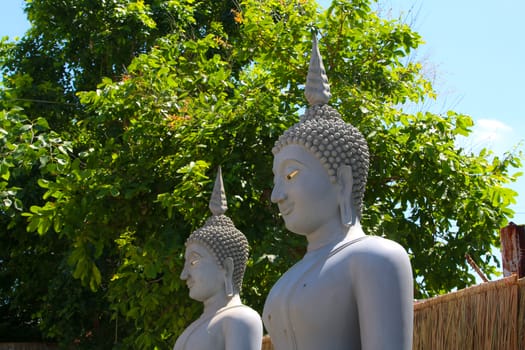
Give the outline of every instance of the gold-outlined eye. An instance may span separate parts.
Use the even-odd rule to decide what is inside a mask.
[[[197,259],[190,261],[190,265],[193,266],[194,266],[200,261]]]
[[[299,169],[298,171],[297,169],[292,171],[287,175],[286,176],[287,180],[291,180],[299,173]]]

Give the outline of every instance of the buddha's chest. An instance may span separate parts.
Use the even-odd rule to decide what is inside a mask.
[[[212,320],[211,321],[201,322],[196,321],[188,327],[178,339],[173,349],[176,350],[205,350],[214,349],[219,350],[224,349],[224,340],[218,324]]]
[[[275,349],[309,349],[311,345],[323,340],[318,338],[331,339],[332,349],[345,348],[352,348],[349,343],[359,343],[358,314],[352,288],[351,272],[345,254],[311,262],[301,262],[285,273],[272,289],[266,301],[263,316],[264,323],[275,343],[279,342],[283,345]]]

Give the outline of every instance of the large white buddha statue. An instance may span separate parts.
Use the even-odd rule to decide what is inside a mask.
[[[409,258],[404,248],[395,242],[381,237],[365,234],[360,224],[362,205],[369,164],[369,154],[366,140],[356,128],[342,120],[338,112],[327,104],[331,94],[315,37],[305,93],[310,105],[300,121],[284,132],[273,148],[274,160],[273,164],[274,184],[271,200],[277,204],[287,229],[306,238],[308,246],[305,256],[280,277],[269,293],[264,306],[263,321],[276,350],[368,350],[377,349],[392,350],[411,349],[413,326],[413,278]]]
[[[240,293],[248,255],[248,243],[246,237],[234,225],[230,218],[224,215],[227,208],[220,167],[209,206],[213,215],[205,222],[204,226],[193,232],[186,241],[185,262],[180,278],[185,281],[189,289],[189,294],[192,299],[202,302],[204,307],[201,316],[187,327],[175,343],[173,350],[260,350],[262,342],[262,322],[258,313],[241,302]]]

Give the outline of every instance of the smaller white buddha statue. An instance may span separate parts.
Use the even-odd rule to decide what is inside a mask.
[[[192,233],[186,241],[185,262],[180,278],[185,281],[189,289],[189,296],[193,299],[203,303],[204,308],[201,316],[187,327],[177,340],[174,346],[174,350],[260,350],[262,342],[262,322],[258,313],[241,302],[240,293],[247,260],[249,247],[246,237],[234,225],[230,218],[224,215],[227,208],[220,167],[209,206],[212,213],[203,226]]]

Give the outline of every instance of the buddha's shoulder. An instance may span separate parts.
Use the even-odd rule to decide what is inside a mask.
[[[397,252],[399,251],[406,252],[404,248],[400,244],[395,241],[383,237],[368,235],[362,239],[362,243],[359,247],[364,250],[368,250],[374,252],[383,252],[392,251]]]
[[[253,309],[246,305],[242,304],[237,306],[226,309],[215,317],[225,322],[242,323],[248,322],[246,323],[260,322],[261,319],[259,314]]]
[[[221,333],[226,337],[233,337],[258,336],[262,336],[262,321],[260,315],[254,310],[247,306],[243,305],[226,310],[216,317],[213,323],[219,328]]]
[[[341,255],[355,263],[362,261],[364,263],[370,263],[375,262],[380,264],[393,263],[397,262],[399,260],[404,260],[408,259],[408,255],[405,249],[397,242],[384,238],[376,236],[367,235],[354,242],[351,241],[341,246],[340,251],[335,254]]]

